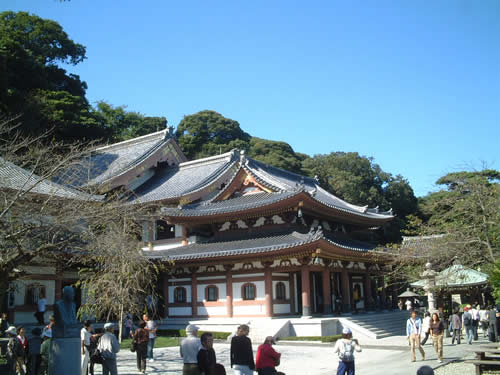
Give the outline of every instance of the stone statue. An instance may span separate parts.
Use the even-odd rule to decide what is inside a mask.
[[[76,319],[76,307],[74,301],[74,289],[70,286],[65,286],[63,289],[63,299],[56,302],[54,308],[55,324],[53,330],[54,337],[72,337],[76,334],[78,337],[78,323]]]

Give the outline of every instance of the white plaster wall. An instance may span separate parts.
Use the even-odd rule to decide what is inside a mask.
[[[203,306],[198,306],[198,315],[222,316],[224,316],[227,314],[227,310],[225,306],[211,306],[207,307]]]
[[[170,282],[174,282],[172,283],[178,282],[191,281],[191,278],[173,278],[168,280]]]
[[[224,280],[227,278],[224,276],[208,276],[204,277],[197,277],[197,280],[201,281],[206,280]]]
[[[289,281],[272,281],[273,289],[273,298],[276,298],[276,285],[278,282],[282,282],[285,286],[285,291],[286,299],[289,299],[290,297],[290,290]]]
[[[168,311],[169,316],[187,316],[192,315],[192,308],[190,307],[170,307],[169,306]]]
[[[186,290],[186,302],[189,303],[191,302],[191,286],[189,285],[180,285],[180,286],[185,288]],[[174,289],[178,286],[169,286],[169,303],[174,303]]]
[[[290,313],[291,309],[290,308],[290,304],[274,304],[273,307],[273,313],[277,314],[281,314]]]
[[[34,316],[34,309],[33,312],[15,312],[14,315],[14,322],[10,322],[17,325],[21,323],[24,324],[30,324],[37,323],[37,321],[35,317]],[[48,321],[49,316],[53,313],[51,311],[44,313],[44,321]],[[30,331],[31,333],[31,328]]]
[[[277,273],[273,272],[272,275],[275,276],[282,276],[287,277],[290,275],[287,273]]]
[[[262,269],[263,267],[261,263],[257,261],[253,261],[255,262],[236,263],[234,267],[234,270],[240,270],[242,269],[244,264],[249,263],[251,263],[252,264],[254,268],[260,268]]]
[[[13,282],[13,284],[15,289],[14,294],[14,303],[17,307],[17,305],[24,305],[25,299],[26,285],[33,284],[39,284],[45,286],[46,292],[46,297],[48,304],[55,304],[55,280],[17,280]]]
[[[232,278],[235,279],[243,279],[253,277],[264,277],[264,273],[252,273],[250,274],[245,274],[233,275]]]
[[[234,306],[233,309],[233,315],[237,316],[238,315],[265,315],[265,305],[248,305],[244,306]]]
[[[51,275],[55,275],[56,271],[55,267],[43,266],[22,266],[21,268],[26,272],[30,274],[36,274]]]
[[[223,284],[210,284],[218,287],[218,301],[224,302],[226,299],[226,285],[225,283]],[[205,290],[208,285],[197,285],[197,302],[201,302],[205,301]]]
[[[256,300],[261,300],[265,298],[265,282],[263,281],[255,281],[257,282],[252,282],[256,287]],[[235,301],[242,300],[241,289],[242,285],[246,283],[244,282],[236,282],[238,283],[233,283],[233,300]]]

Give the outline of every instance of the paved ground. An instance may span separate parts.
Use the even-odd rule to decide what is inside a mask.
[[[416,374],[417,369],[424,364],[433,367],[439,366],[434,349],[430,344],[425,345],[426,360],[422,361],[417,352],[417,363],[410,362],[410,354],[406,338],[397,336],[375,341],[375,340],[360,343],[365,346],[363,352],[356,354],[356,375],[409,375]],[[338,360],[334,354],[331,345],[312,346],[296,345],[279,345],[275,348],[282,353],[281,365],[279,369],[288,375],[330,375],[335,373]],[[155,349],[155,361],[147,364],[147,374],[182,374],[182,363],[177,348],[165,348],[163,349]],[[470,350],[476,343],[471,346],[466,344],[451,346],[451,337],[445,340],[444,352],[445,363],[472,356]],[[135,358],[135,353],[124,351],[118,354],[119,375],[137,374]],[[226,367],[228,374],[233,374],[229,367],[229,344],[215,344],[215,349],[218,361]],[[460,375],[474,374],[472,366],[469,373],[467,368],[461,370]],[[100,366],[96,364],[96,374],[101,372]]]

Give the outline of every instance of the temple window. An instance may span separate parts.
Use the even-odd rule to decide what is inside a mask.
[[[244,265],[243,263],[242,269],[245,270],[249,270],[253,269],[253,264],[251,263],[245,263]]]
[[[186,301],[186,289],[183,287],[176,287],[174,290],[174,302],[177,303],[185,303]]]
[[[162,220],[157,220],[156,223],[156,233],[155,240],[161,240],[175,238],[175,226],[173,225],[169,225],[166,221]]]
[[[216,267],[214,266],[207,266],[206,271],[209,272],[214,272],[216,271]]]
[[[256,287],[254,284],[250,283],[247,283],[242,286],[242,294],[243,300],[255,300],[256,296]]]
[[[218,299],[218,289],[216,286],[212,285],[206,287],[206,300],[209,301],[217,301]]]
[[[284,283],[282,282],[278,282],[276,285],[276,299],[279,300],[286,300],[286,288]]]
[[[45,286],[38,284],[31,284],[26,286],[25,301],[25,305],[35,305],[37,304],[39,299],[46,294],[45,293]]]

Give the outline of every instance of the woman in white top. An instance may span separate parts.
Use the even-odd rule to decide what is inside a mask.
[[[339,363],[337,371],[337,375],[355,375],[354,351],[361,352],[361,348],[357,339],[352,339],[352,331],[347,327],[343,329],[342,335],[342,339],[338,339],[334,347],[334,353],[338,353],[339,359]]]
[[[422,331],[425,335],[424,339],[421,341],[421,345],[425,345],[430,333],[430,329],[431,317],[430,312],[427,311],[423,320],[422,329]]]

